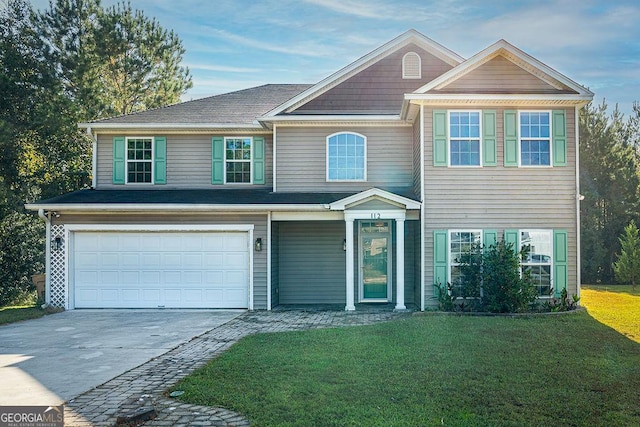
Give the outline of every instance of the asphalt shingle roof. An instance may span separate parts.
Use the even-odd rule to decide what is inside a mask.
[[[269,189],[191,189],[169,190],[106,190],[84,189],[45,200],[39,201],[38,204],[185,204],[210,204],[214,205],[223,204],[239,205],[252,204],[258,205],[265,204],[319,204],[330,203],[352,195],[356,193],[274,193]]]
[[[205,123],[210,124],[253,124],[256,117],[261,116],[297,95],[313,85],[307,84],[268,84],[265,85],[181,103],[159,108],[96,121],[92,123],[135,124],[147,124],[151,123],[166,124],[170,123],[191,124]]]
[[[265,189],[181,189],[159,190],[104,190],[86,189],[80,190],[37,202],[36,205],[113,204],[180,204],[237,205],[320,204],[328,204],[356,194],[358,191],[350,192],[272,192],[270,188]],[[414,199],[416,198],[409,189],[404,189],[395,193]]]

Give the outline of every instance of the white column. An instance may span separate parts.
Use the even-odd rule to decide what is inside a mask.
[[[354,296],[354,243],[353,239],[354,231],[354,218],[345,218],[346,226],[346,279],[346,304],[345,311],[355,311]]]
[[[404,225],[405,221],[403,217],[402,219],[396,219],[396,261],[397,259],[396,268],[397,273],[396,284],[396,310],[405,310],[406,308],[405,304],[404,273],[404,253],[405,249],[404,238]]]

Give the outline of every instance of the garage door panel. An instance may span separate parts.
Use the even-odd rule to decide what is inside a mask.
[[[76,232],[73,236],[73,282],[76,307],[129,307],[134,308],[171,307],[188,307],[243,308],[248,306],[249,262],[248,233],[244,232]]]

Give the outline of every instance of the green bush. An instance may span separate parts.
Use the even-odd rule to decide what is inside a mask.
[[[537,292],[529,273],[525,271],[521,276],[520,267],[520,262],[526,255],[526,251],[516,252],[512,244],[501,241],[489,246],[475,245],[458,260],[462,277],[461,281],[456,287],[449,283],[444,286],[437,285],[439,293],[438,297],[440,309],[446,311],[475,311],[499,313],[511,313],[528,311],[537,298]]]
[[[32,275],[43,271],[44,265],[44,256],[43,252],[44,240],[44,223],[33,215],[18,213],[13,213],[0,220],[0,306],[4,306],[27,298],[35,289],[31,279]]]

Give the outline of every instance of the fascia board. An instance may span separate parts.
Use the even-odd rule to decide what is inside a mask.
[[[509,102],[520,101],[536,101],[542,103],[552,103],[556,102],[575,103],[579,103],[591,101],[594,95],[590,94],[431,94],[433,93],[425,94],[411,93],[405,95],[405,99],[411,101],[424,101],[415,103],[425,103],[429,101],[454,101],[480,103],[486,101],[494,103],[497,101],[505,101]]]
[[[377,197],[381,199],[385,199],[405,206],[406,209],[420,209],[421,203],[405,197],[376,188],[372,188],[334,202],[328,205],[331,210],[343,210],[348,206],[358,202],[365,201],[373,197]]]
[[[264,128],[258,124],[240,124],[218,123],[101,123],[98,122],[94,123],[79,123],[77,126],[82,129],[90,128],[94,130],[157,130],[170,130],[207,129],[233,129],[264,130]]]
[[[386,56],[399,47],[409,43],[413,42],[448,63],[454,67],[463,62],[464,58],[431,39],[412,29],[404,33],[329,76],[313,86],[265,114],[262,118],[272,117],[289,110],[311,99],[320,95],[355,74],[369,64],[374,62]]]
[[[218,204],[119,204],[115,203],[105,204],[39,204],[26,204],[25,209],[36,211],[43,209],[47,211],[68,212],[108,212],[112,213],[127,212],[210,212],[255,212],[278,211],[300,211],[304,212],[313,211],[325,211],[329,209],[326,204],[240,204],[236,205]]]
[[[258,120],[268,122],[292,122],[323,121],[348,122],[357,121],[396,121],[400,120],[400,115],[396,114],[384,115],[348,115],[332,114],[330,115],[289,115],[268,117],[268,116],[259,117]]]

